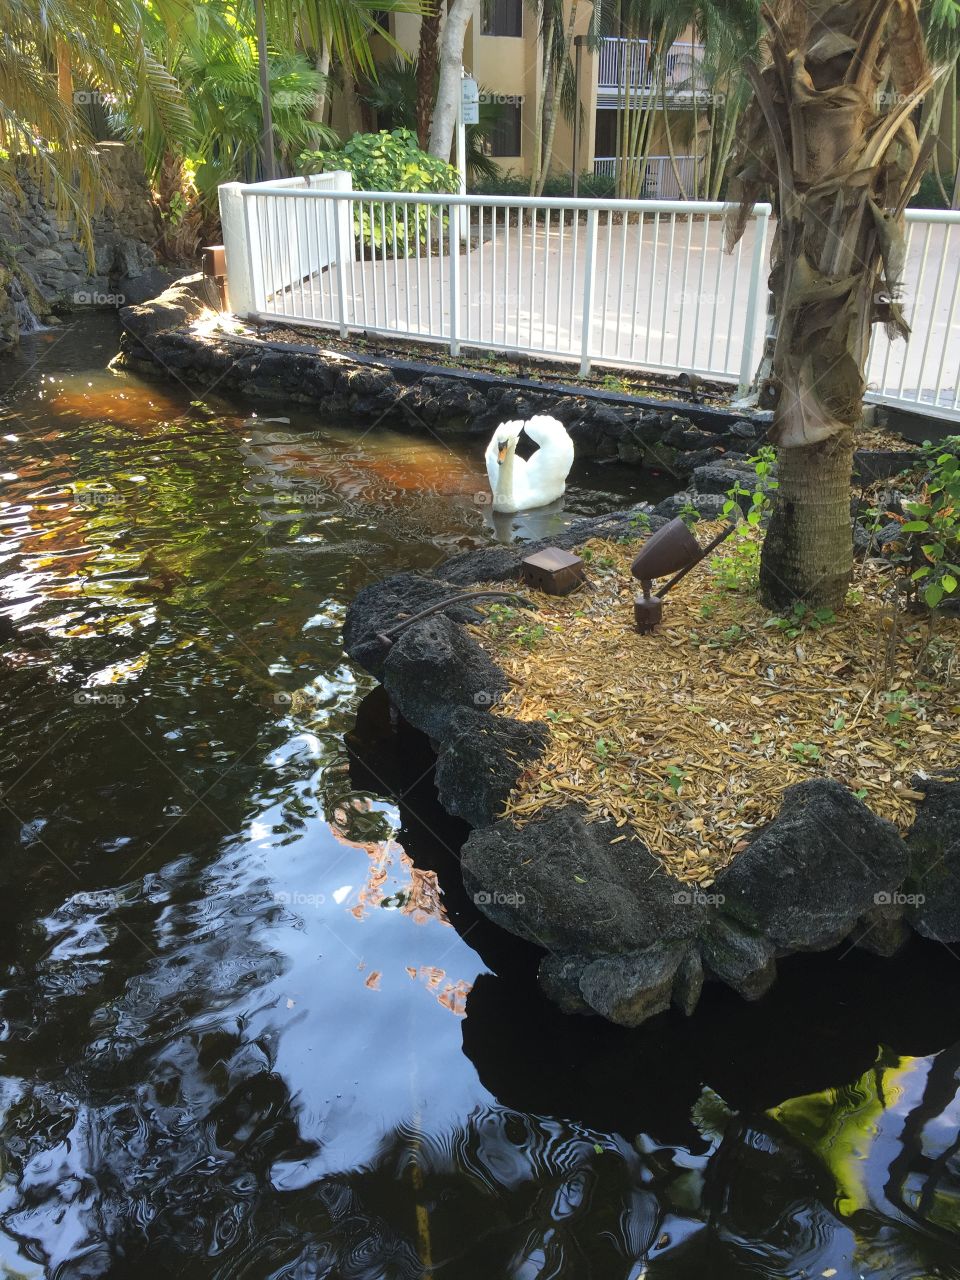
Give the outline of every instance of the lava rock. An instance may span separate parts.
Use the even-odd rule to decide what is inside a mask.
[[[778,951],[819,950],[831,947],[849,935],[862,915],[899,888],[908,870],[908,849],[891,823],[876,816],[846,788],[831,779],[816,779],[787,788],[780,814],[760,832],[734,862],[716,878],[716,892],[723,895],[723,913],[750,932],[763,935]]]
[[[441,579],[408,572],[369,585],[359,592],[348,609],[344,625],[343,642],[347,654],[377,678],[381,678],[390,647],[378,638],[381,633],[388,631],[402,621],[427,608],[460,594],[460,589]],[[460,621],[480,621],[483,616],[468,604],[452,605],[443,611]]]
[[[119,311],[120,322],[125,332],[123,337],[133,339],[136,344],[144,346],[149,354],[154,340],[159,333],[185,324],[199,317],[206,307],[203,298],[203,277],[198,274],[182,278],[148,303],[121,307]]]
[[[695,426],[686,418],[678,417],[662,437],[665,444],[681,451],[689,452],[702,449],[719,443],[721,439],[719,435]]]
[[[654,944],[694,938],[708,910],[701,900],[663,870],[662,865],[637,837],[627,838],[611,823],[590,823],[571,805],[521,829],[507,819],[472,832],[462,849],[461,862],[465,884],[485,914],[503,928],[554,953],[574,953],[591,957],[645,950]]]
[[[713,974],[724,981],[747,1000],[757,999],[769,989],[776,977],[775,953],[772,944],[766,939],[741,927],[734,921],[718,916],[711,921],[701,941],[701,953],[705,964]]]
[[[446,810],[476,827],[491,823],[498,817],[523,768],[542,753],[548,737],[548,727],[540,722],[522,722],[489,713],[489,700],[481,694],[478,708],[460,707],[451,714],[437,760],[435,781],[440,800]]]
[[[489,704],[507,691],[508,683],[502,672],[464,628],[439,612],[413,624],[401,633],[384,660],[382,682],[393,703],[408,722],[436,742],[445,737],[455,707],[476,707],[480,698]]]
[[[726,428],[724,435],[727,439],[751,445],[759,443],[766,434],[766,427],[759,423],[746,419],[739,419]]]
[[[877,481],[890,478],[911,467],[915,467],[920,459],[916,451],[884,449],[861,449],[855,451],[853,461],[853,476],[864,487],[871,485]]]
[[[907,838],[910,861],[910,873],[906,888],[908,898],[920,899],[907,904],[907,913],[915,929],[924,936],[945,943],[960,943],[960,779],[945,780],[914,778],[914,786],[926,796],[919,806],[914,824]]]

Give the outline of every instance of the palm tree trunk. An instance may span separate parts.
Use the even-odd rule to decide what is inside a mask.
[[[434,0],[432,7],[424,11],[421,20],[416,77],[416,128],[420,147],[425,150],[428,146],[437,72],[439,36],[441,20],[440,0]]]
[[[461,89],[461,72],[465,35],[475,7],[475,0],[449,0],[439,43],[439,79],[435,109],[431,124],[428,151],[434,156],[449,163]]]
[[[763,546],[760,581],[761,598],[767,607],[781,610],[800,598],[837,610],[843,606],[849,582],[852,553],[850,506],[853,439],[853,429],[811,446],[781,450],[778,455],[779,465],[777,503]]]

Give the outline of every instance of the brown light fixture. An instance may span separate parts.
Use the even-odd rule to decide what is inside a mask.
[[[216,298],[215,309],[222,312],[227,310],[225,249],[223,245],[209,245],[201,248],[200,252],[202,273],[208,298],[212,296],[212,291],[216,289]]]
[[[556,547],[549,547],[525,558],[521,563],[521,572],[523,580],[528,587],[552,595],[562,596],[570,593],[585,581],[585,572],[582,558]]]
[[[662,621],[662,599],[682,578],[735,530],[736,524],[730,524],[705,546],[701,547],[683,520],[677,517],[647,539],[631,566],[631,573],[641,581],[642,595],[635,598],[634,611],[637,630],[642,634],[652,632]],[[674,575],[660,591],[659,595],[652,595],[653,580],[670,574]]]

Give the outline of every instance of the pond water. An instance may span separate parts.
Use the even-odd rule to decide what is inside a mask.
[[[0,1273],[20,1276],[375,1280],[723,1277],[960,1277],[960,961],[947,949],[916,940],[896,963],[851,950],[784,963],[778,988],[757,1006],[710,989],[693,1019],[667,1014],[633,1033],[556,1012],[536,992],[536,955],[488,925],[461,888],[456,853],[466,831],[437,807],[425,741],[392,725],[373,683],[343,657],[338,636],[346,605],[359,586],[398,568],[420,567],[518,530],[488,524],[481,443],[416,439],[271,406],[228,402],[175,383],[149,385],[104,371],[117,343],[110,318],[33,336],[0,369],[3,447],[0,522],[0,961],[2,965]],[[578,465],[564,514],[549,513],[519,531],[534,533],[637,492],[635,474]]]

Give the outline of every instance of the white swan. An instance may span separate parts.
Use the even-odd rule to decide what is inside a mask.
[[[557,419],[547,416],[535,416],[527,422],[511,421],[499,424],[485,453],[488,477],[493,496],[492,509],[496,512],[513,513],[545,506],[559,499],[564,493],[566,479],[574,460],[574,446],[566,429]],[[528,460],[516,457],[516,448],[520,435],[524,430],[539,447]]]

